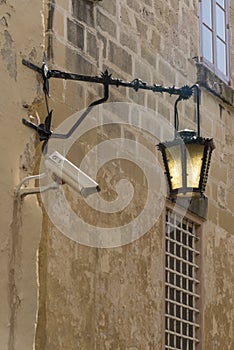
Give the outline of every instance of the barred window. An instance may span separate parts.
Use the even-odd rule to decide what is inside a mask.
[[[228,83],[230,79],[230,52],[229,29],[229,0],[200,0],[201,5],[200,8],[200,26],[201,48],[201,58],[204,64],[214,72],[218,77]]]
[[[200,288],[199,273],[199,260],[200,241],[198,235],[198,225],[192,221],[177,214],[167,209],[166,218],[165,253],[165,349],[197,350],[199,342],[199,301],[200,297],[199,292]]]

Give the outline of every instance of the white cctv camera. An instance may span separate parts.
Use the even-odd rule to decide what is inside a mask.
[[[55,181],[59,179],[60,182],[65,183],[69,185],[75,190],[81,193],[82,197],[86,197],[89,195],[100,191],[99,185],[91,178],[77,167],[58,152],[54,151],[51,155],[49,155],[45,161],[45,165],[51,172]]]

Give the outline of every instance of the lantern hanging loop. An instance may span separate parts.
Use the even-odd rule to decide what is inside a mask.
[[[195,99],[196,97],[196,113],[197,129],[196,136],[199,137],[200,137],[200,88],[198,84],[194,84],[194,85],[190,87],[191,91],[196,90]],[[178,135],[179,125],[179,121],[178,108],[177,106],[179,101],[187,99],[189,99],[181,95],[176,99],[174,106],[174,119],[175,137],[179,136]]]

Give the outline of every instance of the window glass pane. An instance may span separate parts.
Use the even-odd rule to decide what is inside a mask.
[[[216,7],[216,28],[217,34],[224,42],[225,40],[225,14],[224,10],[222,10],[217,4]]]
[[[226,46],[221,40],[217,38],[217,68],[225,75],[227,75],[226,58]]]
[[[217,0],[217,3],[224,8],[224,0]]]
[[[212,26],[212,19],[211,0],[203,0],[202,3],[202,21],[207,24],[211,29]]]
[[[212,37],[212,33],[208,28],[203,25],[202,28],[202,51],[203,55],[206,59],[212,63],[213,63],[213,50]]]

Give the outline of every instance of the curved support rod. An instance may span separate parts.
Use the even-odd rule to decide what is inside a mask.
[[[178,128],[179,128],[179,124],[178,111],[177,106],[178,102],[182,100],[182,98],[180,95],[176,100],[174,106],[174,119],[175,137],[177,136]]]
[[[196,106],[197,128],[197,137],[200,137],[200,95],[201,91],[199,86],[198,84],[195,84],[189,88],[193,91],[195,88],[196,92]],[[178,102],[184,99],[181,95],[176,99],[174,106],[174,119],[175,137],[176,137],[178,131],[179,125],[178,111],[177,106]]]
[[[29,188],[21,189],[22,185],[31,180],[35,180],[44,178],[47,174],[45,173],[44,173],[36,175],[28,176],[21,180],[16,189],[15,194],[16,196],[20,196],[20,198],[22,198],[28,195],[33,194],[42,193],[52,189],[58,189],[59,185],[58,183],[54,182],[49,184],[49,185],[38,187],[33,188]]]
[[[197,114],[197,136],[200,137],[200,98],[201,90],[198,84],[193,84],[195,85],[191,86],[191,89],[195,89],[196,91],[196,98]]]
[[[91,111],[94,107],[95,106],[104,103],[108,100],[109,96],[109,84],[108,82],[103,84],[104,86],[104,97],[91,103],[80,117],[72,127],[66,134],[60,134],[52,133],[51,138],[62,139],[66,139],[70,137],[81,123]]]
[[[24,184],[29,181],[32,180],[41,179],[45,177],[46,175],[46,173],[43,173],[41,174],[28,176],[21,180],[16,189],[15,192],[16,195],[20,192],[21,188],[23,185]]]
[[[54,182],[50,184],[45,186],[32,188],[28,189],[27,188],[22,190],[17,194],[20,195],[21,199],[28,195],[33,194],[43,193],[49,190],[54,189],[58,189],[60,185],[55,182]]]

